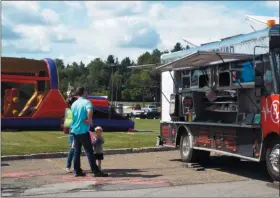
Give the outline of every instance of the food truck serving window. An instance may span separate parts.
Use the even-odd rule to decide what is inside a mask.
[[[192,73],[191,78],[191,87],[198,87],[198,86],[199,80],[198,82],[199,76],[199,72],[200,74],[199,70],[195,70],[190,73]]]
[[[191,77],[190,74],[191,72],[187,70],[181,72],[182,78],[182,88],[190,88]]]

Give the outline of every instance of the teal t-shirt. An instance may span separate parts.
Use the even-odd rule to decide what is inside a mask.
[[[83,122],[87,119],[87,112],[89,111],[93,111],[93,108],[92,103],[88,100],[82,97],[81,97],[73,103],[71,107],[72,113],[72,118],[71,133],[73,133],[77,135],[87,133],[91,127],[87,124]]]

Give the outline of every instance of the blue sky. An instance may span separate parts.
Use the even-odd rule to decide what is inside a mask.
[[[21,1],[9,2],[2,2],[2,55],[7,56],[24,57],[37,59],[41,59],[46,57],[55,58],[61,58],[67,63],[78,62],[82,61],[87,63],[96,57],[106,58],[109,54],[113,54],[121,59],[128,56],[135,60],[141,53],[158,48],[161,50],[171,49],[177,41],[183,43],[182,38],[186,38],[193,43],[200,44],[236,34],[245,33],[253,30],[245,20],[245,15],[279,16],[279,2],[275,1],[202,1],[198,2],[190,1],[135,1],[131,2],[125,1],[118,2],[100,1],[93,2],[77,1],[48,1],[36,2],[32,1],[20,2]],[[250,23],[257,29],[261,29],[265,27],[264,25],[252,22]]]

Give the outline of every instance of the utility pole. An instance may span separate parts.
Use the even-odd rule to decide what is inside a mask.
[[[142,88],[142,107],[144,107],[144,85]]]
[[[111,70],[111,90],[112,88],[111,93],[111,99],[112,105],[116,105],[116,102],[114,100],[114,67],[118,67],[118,65],[114,64],[110,64]],[[116,97],[117,95],[117,90],[116,92]],[[117,83],[116,81],[115,83]],[[116,101],[116,98],[115,99]]]
[[[115,106],[117,106],[118,94],[118,80],[117,78],[115,83],[116,87],[116,95],[115,102]],[[117,70],[118,68],[116,68],[116,72]],[[115,66],[117,67],[117,65]]]
[[[113,106],[113,94],[114,96],[113,87],[113,80],[114,78],[113,73],[114,71],[112,63],[110,66],[111,68],[111,101]]]
[[[142,86],[142,105],[144,108],[144,86]],[[141,75],[143,72],[143,68],[141,66]]]
[[[116,105],[117,107],[118,97],[118,86],[116,84]]]

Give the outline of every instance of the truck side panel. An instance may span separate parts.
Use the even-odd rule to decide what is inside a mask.
[[[248,157],[259,158],[260,154],[260,148],[262,138],[261,134],[261,130],[258,128],[250,128],[234,127],[212,126],[195,126],[191,125],[193,126],[188,126],[194,137],[194,147],[206,148],[210,149],[223,151]]]
[[[172,146],[176,146],[176,137],[178,125],[173,123],[161,123],[160,131],[160,135],[165,145]]]
[[[193,138],[193,146],[201,148],[210,149],[214,151],[222,151],[234,154],[248,157],[257,159],[260,157],[262,137],[262,133],[260,128],[231,127],[224,126],[190,125],[187,124],[185,125],[173,123],[161,123],[161,136],[164,143],[169,146],[176,146],[176,140],[180,140],[181,137],[177,138],[178,129],[182,126],[188,127],[192,134]]]

